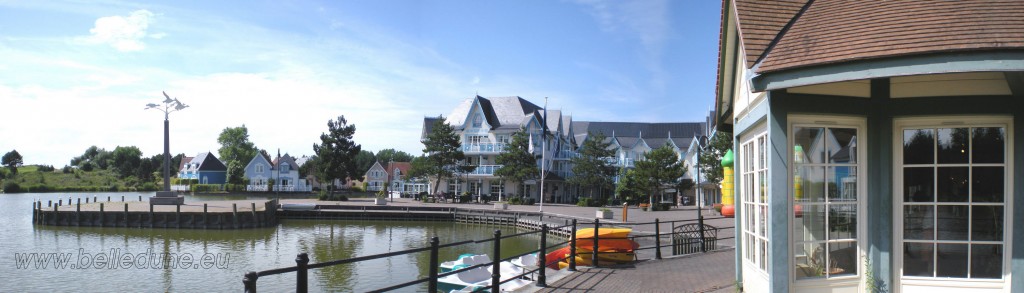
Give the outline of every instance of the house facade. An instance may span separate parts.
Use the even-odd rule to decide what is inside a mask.
[[[1024,292],[1024,225],[1014,223],[1024,210],[1024,192],[1021,188],[1024,160],[1024,44],[1024,3],[1020,1],[774,1],[724,0],[716,99],[719,129],[734,135],[737,245],[736,254],[736,281],[748,292]]]
[[[428,192],[426,180],[417,180],[414,178],[410,178],[406,175],[411,168],[411,163],[407,162],[389,162],[383,165],[376,161],[375,164],[366,172],[364,176],[368,191],[380,191],[384,186],[388,186],[389,192],[397,192],[404,195],[409,195],[421,192]]]
[[[389,185],[389,178],[387,170],[384,166],[381,165],[379,161],[373,164],[364,175],[364,181],[366,184],[366,191],[378,191],[383,190],[385,186]]]
[[[273,181],[273,191],[279,191],[292,192],[311,191],[311,186],[307,183],[307,179],[300,177],[298,169],[299,165],[290,155],[286,154],[277,158],[272,162],[268,161],[263,155],[258,154],[245,166],[245,177],[249,179],[249,183],[247,187],[247,191],[266,191],[270,190],[270,182]]]
[[[226,175],[227,167],[215,156],[209,152],[200,153],[183,164],[179,171],[178,178],[183,179],[197,179],[199,184],[222,184],[226,183]]]
[[[462,149],[466,156],[465,164],[476,166],[475,170],[466,174],[459,174],[442,183],[438,190],[451,194],[460,194],[466,191],[470,192],[473,196],[488,195],[496,199],[504,199],[509,196],[518,196],[540,200],[541,194],[540,180],[528,180],[524,182],[506,182],[493,173],[502,166],[496,163],[496,158],[511,140],[512,134],[522,128],[530,134],[534,153],[544,159],[538,159],[538,168],[544,163],[544,190],[543,194],[545,202],[569,202],[571,193],[565,181],[571,171],[568,161],[575,153],[576,146],[571,127],[572,118],[556,110],[546,110],[520,97],[501,97],[487,98],[477,96],[466,100],[445,117],[445,122],[454,127],[462,143]],[[429,134],[437,118],[426,117],[421,139]]]
[[[649,123],[633,122],[599,122],[577,121],[572,126],[576,139],[582,147],[583,142],[590,138],[590,134],[604,134],[605,140],[615,152],[614,156],[606,160],[621,171],[635,168],[636,161],[642,160],[647,152],[668,145],[680,160],[685,160],[694,137],[707,135],[707,124],[698,122]],[[679,196],[687,194],[692,196],[693,192],[679,192],[671,191],[665,193],[659,201],[669,203],[681,203]],[[692,179],[693,173],[688,171],[684,179]],[[619,179],[618,176],[614,179],[617,185]]]

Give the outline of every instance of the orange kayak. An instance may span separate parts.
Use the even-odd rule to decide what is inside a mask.
[[[546,254],[545,258],[547,263],[546,266],[553,269],[558,269],[557,262],[566,260],[571,251],[570,246],[565,247],[561,248]]]
[[[627,239],[602,239],[598,238],[598,251],[602,252],[609,251],[633,251],[639,248],[639,244],[633,240]],[[580,251],[592,251],[594,242],[593,239],[581,239],[577,241],[577,249]]]

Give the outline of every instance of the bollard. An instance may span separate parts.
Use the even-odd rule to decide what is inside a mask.
[[[569,264],[568,271],[576,271],[576,245],[577,241],[576,237],[577,227],[577,220],[572,218],[572,228],[570,238],[570,247]]]
[[[98,197],[94,196],[93,200],[94,204],[96,202],[98,202],[97,198]]]
[[[660,227],[660,220],[656,217],[654,224],[655,222],[655,226],[656,252],[656,256],[655,258],[659,260],[662,259],[661,247],[660,236],[661,238]]]
[[[138,196],[139,201],[141,202],[142,200],[141,194],[140,196]]]
[[[243,279],[243,283],[245,288],[245,293],[256,293],[256,282],[258,278],[258,273],[254,271],[249,271],[251,272],[246,273]]]
[[[595,218],[594,227],[593,240],[592,253],[591,258],[592,256],[592,267],[598,267],[599,263],[598,256],[599,228],[600,225],[599,222],[600,219]]]
[[[296,273],[297,277],[296,292],[304,293],[308,292],[308,288],[307,284],[308,278],[308,267],[309,259],[307,253],[302,253],[297,256],[296,261],[297,265],[297,269]]]
[[[501,229],[494,231],[494,240],[493,253],[494,255],[492,263],[491,286],[491,292],[496,293],[500,292],[500,262],[501,258],[500,253],[500,247]]]
[[[87,197],[85,198],[87,205],[89,202],[89,198]]]
[[[125,197],[123,196],[121,196],[122,203],[123,202],[125,201]]]
[[[108,195],[107,202],[110,202],[111,201],[111,197],[109,196]]]
[[[99,212],[100,220],[100,225],[101,227],[105,227],[105,220],[104,207],[104,203],[100,203],[100,214]]]
[[[48,206],[48,208],[52,206],[52,200],[48,200],[47,208]]]
[[[546,257],[546,251],[547,247],[546,242],[547,238],[548,228],[547,224],[542,224],[541,229],[540,251],[538,252],[539,262],[539,275],[537,279],[537,287],[546,287],[546,266],[547,262]]]
[[[627,203],[623,203],[622,214],[622,222],[627,222],[628,205]]]
[[[430,258],[429,273],[428,288],[428,292],[437,292],[438,268],[439,265],[438,254],[439,239],[436,236],[431,238],[430,243]]]
[[[57,205],[60,206],[63,204],[63,200],[61,199],[60,198]]]

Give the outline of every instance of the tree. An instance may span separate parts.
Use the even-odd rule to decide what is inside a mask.
[[[318,161],[318,157],[312,156],[307,159],[299,168],[299,172],[301,177],[305,177],[309,175],[316,175],[316,168]]]
[[[244,166],[258,154],[258,150],[255,146],[249,139],[248,131],[245,125],[238,127],[228,127],[223,130],[216,141],[222,145],[218,150],[221,159],[225,162],[228,167],[227,177],[229,183],[236,184],[240,184],[243,182],[244,170]],[[233,170],[231,167],[233,162],[236,166]],[[239,164],[242,168],[238,168]]]
[[[271,155],[264,149],[260,149],[259,152],[259,154],[263,156],[267,161],[268,162],[273,162],[273,159]]]
[[[403,151],[399,151],[394,149],[389,148],[378,151],[375,156],[377,161],[382,162],[380,163],[385,164],[388,162],[409,162],[413,159],[412,155]]]
[[[129,146],[125,147],[121,146],[117,146],[111,154],[111,166],[119,178],[125,178],[137,174],[138,168],[141,162],[142,151],[134,146]]]
[[[512,135],[511,141],[496,158],[496,163],[503,166],[494,172],[498,176],[504,180],[508,180],[522,184],[526,180],[538,178],[540,170],[537,165],[537,157],[529,151],[529,134],[525,129],[521,128]],[[518,192],[514,189],[513,193]]]
[[[421,170],[425,175],[435,177],[434,189],[432,193],[436,194],[441,180],[452,176],[457,167],[457,163],[465,159],[465,155],[461,149],[461,143],[453,127],[445,122],[444,117],[439,117],[433,125],[432,130],[422,142],[425,147],[423,151],[426,155],[426,160],[424,170]]]
[[[703,179],[709,182],[720,182],[723,178],[723,172],[721,164],[721,159],[727,151],[732,148],[733,141],[731,133],[725,132],[719,132],[714,135],[709,144],[701,153],[698,166]]]
[[[362,173],[358,173],[355,157],[361,152],[361,145],[355,144],[352,138],[356,130],[355,124],[349,125],[343,116],[338,116],[337,121],[331,120],[328,121],[328,132],[320,135],[321,144],[314,144],[313,148],[318,159],[316,166],[316,175],[320,180],[320,182],[332,182],[336,179],[342,180],[343,183],[350,178],[362,178]],[[333,196],[333,187],[331,191]]]
[[[649,203],[653,205],[653,194],[662,192],[666,186],[674,187],[678,186],[678,182],[685,173],[685,169],[680,161],[678,156],[668,144],[645,154],[643,159],[636,162],[635,172],[639,184],[649,195]]]
[[[589,133],[587,138],[583,143],[580,149],[579,156],[573,158],[569,161],[573,164],[572,170],[574,175],[567,180],[571,183],[583,187],[587,187],[590,191],[590,198],[594,198],[593,193],[595,189],[611,188],[616,171],[615,167],[609,163],[606,159],[615,155],[615,151],[611,147],[611,141],[606,141],[606,136],[602,133]]]
[[[630,201],[634,199],[637,199],[644,194],[644,190],[640,185],[637,178],[635,170],[633,169],[622,168],[619,172],[619,181],[614,192],[621,198],[626,201]]]
[[[17,175],[17,167],[23,165],[23,158],[15,149],[3,155],[1,159],[0,157],[0,162],[10,170],[10,174],[12,177]]]
[[[360,152],[356,155],[355,160],[357,168],[357,174],[365,174],[373,165],[376,160],[374,153],[366,150],[360,150]]]

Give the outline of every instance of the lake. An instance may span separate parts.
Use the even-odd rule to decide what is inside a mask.
[[[0,235],[0,274],[4,279],[0,291],[77,291],[92,292],[131,291],[218,292],[243,290],[242,278],[245,272],[294,266],[297,253],[306,252],[313,263],[429,246],[429,237],[438,236],[441,244],[465,240],[491,238],[495,229],[501,229],[504,235],[521,232],[515,228],[446,222],[309,220],[282,220],[278,227],[240,230],[212,230],[36,226],[31,223],[31,202],[74,198],[93,197],[119,199],[122,195],[129,199],[153,196],[149,193],[0,194],[0,222],[6,227]],[[429,273],[429,253],[423,252],[309,271],[309,291],[363,292],[421,278]],[[261,292],[294,291],[295,273],[261,277],[257,284]],[[530,235],[502,240],[502,255],[518,254],[536,249],[540,236]],[[491,253],[494,243],[489,242],[441,249],[439,261],[453,260],[462,253]],[[186,203],[223,199],[217,196],[186,196]],[[408,288],[402,292],[427,291],[424,285]]]

